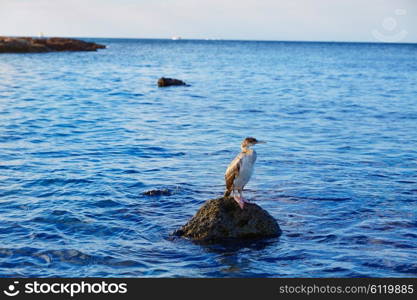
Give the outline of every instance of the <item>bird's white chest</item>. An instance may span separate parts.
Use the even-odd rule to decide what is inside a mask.
[[[252,152],[247,154],[242,158],[241,167],[240,165],[239,175],[235,178],[234,185],[237,188],[242,188],[247,184],[251,177],[253,173],[256,159],[256,152],[254,151],[250,151]]]

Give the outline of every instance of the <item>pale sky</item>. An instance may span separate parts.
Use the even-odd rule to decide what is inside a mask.
[[[174,36],[193,39],[217,38],[222,39],[265,40],[354,41],[417,42],[417,0],[0,0],[0,35],[23,36],[38,36],[41,31],[47,36],[86,37],[167,38]]]

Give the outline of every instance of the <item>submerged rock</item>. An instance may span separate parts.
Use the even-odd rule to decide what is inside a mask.
[[[275,237],[281,235],[281,230],[275,219],[266,211],[259,206],[253,203],[246,203],[243,211],[232,197],[224,197],[216,199],[208,200],[187,223],[172,234],[185,237],[198,241],[215,241],[227,239],[239,239],[258,238]]]
[[[170,78],[160,77],[162,78],[159,78],[157,83],[159,87],[176,86],[187,85],[184,81],[176,79]]]
[[[0,53],[38,53],[43,52],[66,51],[95,51],[99,49],[105,48],[105,46],[91,42],[86,42],[81,40],[66,38],[42,38],[20,37],[0,37]]]
[[[143,195],[150,196],[161,196],[165,195],[168,196],[172,195],[172,192],[170,190],[166,189],[156,189],[152,190],[149,190],[142,193]]]

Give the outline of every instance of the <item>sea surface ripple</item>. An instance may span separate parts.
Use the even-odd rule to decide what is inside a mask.
[[[0,277],[93,277],[416,277],[417,270],[417,44],[387,44],[322,43],[100,39],[109,48],[93,53],[1,54],[0,62]],[[256,173],[247,187],[246,196],[270,212],[278,221],[284,232],[279,239],[223,245],[197,245],[187,240],[170,238],[170,234],[192,216],[205,200],[222,195],[224,169],[239,150],[240,141],[248,135],[269,142],[258,147]],[[162,76],[184,79],[190,87],[156,88],[156,80]],[[151,196],[142,193],[154,189],[168,189],[171,194]]]

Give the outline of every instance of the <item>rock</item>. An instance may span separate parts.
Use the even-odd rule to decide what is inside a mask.
[[[198,241],[203,241],[210,242],[229,239],[239,239],[258,238],[275,237],[281,235],[281,230],[275,219],[266,211],[256,204],[250,203],[245,204],[243,211],[232,197],[224,197],[216,199],[208,200],[187,223],[172,234],[185,237]]]
[[[43,52],[66,51],[95,51],[98,49],[106,48],[104,47],[106,46],[90,42],[86,42],[81,40],[65,38],[40,38],[20,37],[16,38],[8,37],[0,37],[0,53],[36,53]]]
[[[160,77],[162,78],[159,78],[157,83],[159,87],[175,86],[186,85],[187,85],[184,81],[176,79],[170,78]]]
[[[161,196],[165,195],[168,196],[172,195],[172,192],[170,190],[166,189],[153,189],[155,190],[151,190],[143,192],[142,194],[148,196]]]

